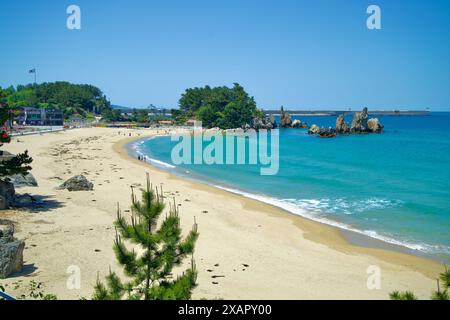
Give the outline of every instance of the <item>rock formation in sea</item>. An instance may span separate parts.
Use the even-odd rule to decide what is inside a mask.
[[[337,118],[336,123],[336,132],[340,134],[345,134],[350,133],[350,127],[349,123],[345,121],[345,119],[344,115],[341,115]]]
[[[314,135],[319,133],[320,129],[318,126],[319,125],[314,124],[309,128],[308,133],[309,134]]]
[[[374,133],[379,133],[383,132],[384,128],[384,127],[380,122],[378,118],[368,119],[368,127],[369,131],[370,131]]]
[[[350,128],[348,121],[347,123],[343,114],[339,116],[336,121],[336,128],[320,128],[316,125],[314,125],[309,129],[308,133],[310,134],[328,138],[335,137],[339,134],[353,134],[376,133],[380,133],[384,131],[384,126],[380,123],[379,119],[375,118],[369,119],[368,113],[368,109],[364,108],[362,112],[356,112],[353,118],[352,124]]]
[[[66,189],[70,191],[89,191],[93,190],[93,185],[92,183],[88,181],[86,177],[82,175],[78,175],[78,176],[73,177],[66,181],[61,185],[60,185],[58,189],[62,190]]]
[[[353,119],[351,128],[351,132],[354,133],[366,133],[368,129],[368,119],[369,121],[368,113],[368,109],[364,108],[362,112],[356,112]]]
[[[318,134],[319,137],[324,138],[335,138],[337,136],[337,132],[336,129],[332,128],[320,128],[317,134]]]
[[[351,130],[352,133],[379,133],[383,132],[384,128],[384,127],[377,118],[369,119],[368,113],[368,109],[364,108],[362,112],[359,112],[355,113],[355,115],[353,119]]]
[[[0,224],[0,279],[6,278],[12,274],[16,273],[21,271],[23,266],[23,252],[25,245],[24,241],[14,239],[13,235],[14,233],[14,229],[13,225],[8,225]]]
[[[259,118],[255,117],[252,122],[252,125],[248,127],[257,130],[267,130],[276,129],[278,125],[277,124],[275,119],[273,116],[269,116],[271,117]]]
[[[288,113],[284,111],[284,107],[282,105],[280,115],[280,127],[283,128],[288,128],[292,127],[292,122],[293,122],[292,118]]]
[[[280,127],[283,128],[297,128],[295,129],[302,128],[308,128],[307,124],[298,119],[293,120],[290,114],[284,111],[283,105],[281,108],[280,115]]]

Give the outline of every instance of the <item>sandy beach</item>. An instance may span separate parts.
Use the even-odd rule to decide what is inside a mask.
[[[199,274],[197,287],[194,292],[194,298],[253,299],[388,299],[392,290],[413,290],[420,299],[428,299],[436,284],[435,280],[444,267],[431,260],[394,251],[356,246],[345,239],[339,229],[292,215],[278,208],[206,185],[183,179],[153,167],[130,157],[124,145],[132,140],[157,134],[156,130],[87,128],[49,134],[20,137],[4,147],[6,151],[16,153],[27,150],[34,159],[32,172],[40,186],[17,189],[17,193],[29,193],[45,202],[43,208],[35,210],[10,210],[0,213],[0,219],[12,220],[16,226],[16,237],[27,241],[24,253],[25,266],[23,272],[0,282],[7,285],[8,292],[17,296],[25,292],[30,281],[42,282],[46,292],[53,293],[61,299],[90,298],[97,278],[103,279],[110,269],[119,270],[112,248],[115,233],[113,225],[118,202],[126,216],[130,203],[130,185],[144,185],[146,172],[150,174],[153,185],[163,187],[167,199],[179,203],[183,231],[189,231],[195,218],[199,226],[200,237],[196,247],[195,258]],[[54,189],[64,181],[78,174],[84,174],[94,185],[94,192],[71,192]],[[81,273],[81,289],[69,290],[66,283],[69,276],[67,269],[71,266],[79,266]],[[372,290],[367,288],[370,266],[377,266],[381,273],[381,288]]]

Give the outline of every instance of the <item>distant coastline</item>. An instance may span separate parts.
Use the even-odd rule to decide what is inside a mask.
[[[292,116],[338,116],[342,114],[348,115],[350,116],[354,115],[357,111],[347,111],[325,110],[284,110]],[[432,112],[427,110],[421,110],[401,111],[397,110],[387,111],[379,110],[377,111],[370,111],[369,114],[371,116],[430,116]],[[264,110],[264,113],[267,115],[280,116],[280,110]]]

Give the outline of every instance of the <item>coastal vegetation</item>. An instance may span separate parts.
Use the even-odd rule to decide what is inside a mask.
[[[17,155],[11,155],[5,156],[4,152],[0,150],[0,183],[6,183],[9,176],[20,174],[21,175],[26,175],[31,169],[32,158],[29,156],[27,151]],[[9,105],[7,92],[0,89],[0,124],[3,125],[13,117],[14,109]],[[6,143],[11,143],[11,137],[3,126],[0,132],[0,148]]]
[[[107,98],[100,89],[94,86],[86,84],[74,84],[67,82],[55,82],[48,83],[11,86],[3,90],[6,97],[6,101],[10,107],[15,109],[25,107],[51,108],[63,111],[65,119],[67,119],[72,116],[78,116],[84,118],[88,118],[111,109],[111,105]]]
[[[164,109],[158,109],[150,107],[146,109],[130,109],[130,112],[124,113],[119,109],[105,109],[101,114],[103,122],[130,122],[143,124],[146,123],[155,123],[159,121],[166,120],[170,120],[170,116],[167,116]]]
[[[94,300],[119,300],[123,299],[138,300],[187,300],[191,298],[192,291],[196,285],[197,272],[193,258],[191,260],[191,266],[181,275],[174,279],[173,272],[174,267],[179,267],[188,255],[192,255],[198,235],[196,222],[186,238],[182,239],[178,206],[174,203],[170,207],[169,213],[159,225],[159,219],[165,207],[163,190],[153,190],[147,173],[146,190],[142,191],[142,201],[138,201],[132,190],[131,223],[127,222],[118,207],[116,226],[117,232],[114,246],[114,250],[118,261],[124,268],[125,274],[132,280],[126,283],[122,282],[115,272],[110,272],[106,279],[106,285],[98,280],[95,289]],[[125,245],[123,239],[140,247],[142,251],[139,255],[133,250],[129,250]]]
[[[173,109],[172,114],[177,123],[184,123],[190,119],[194,119],[202,121],[203,127],[208,128],[217,127],[223,129],[242,128],[246,125],[250,125],[255,118],[261,119],[264,118],[264,113],[258,109],[254,98],[250,96],[240,84],[236,83],[230,88],[225,86],[217,87],[206,86],[201,88],[190,88],[185,91],[179,101],[179,109]]]
[[[450,300],[450,291],[449,293],[450,285],[450,271],[445,265],[445,272],[441,273],[439,277],[436,281],[437,281],[437,290],[432,293],[431,300]],[[390,300],[418,300],[414,293],[410,291],[401,292],[399,291],[395,291],[390,294]]]

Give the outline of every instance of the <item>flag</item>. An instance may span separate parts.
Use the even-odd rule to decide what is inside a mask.
[[[30,70],[29,71],[30,74],[35,73],[36,73],[36,69],[34,68]]]

